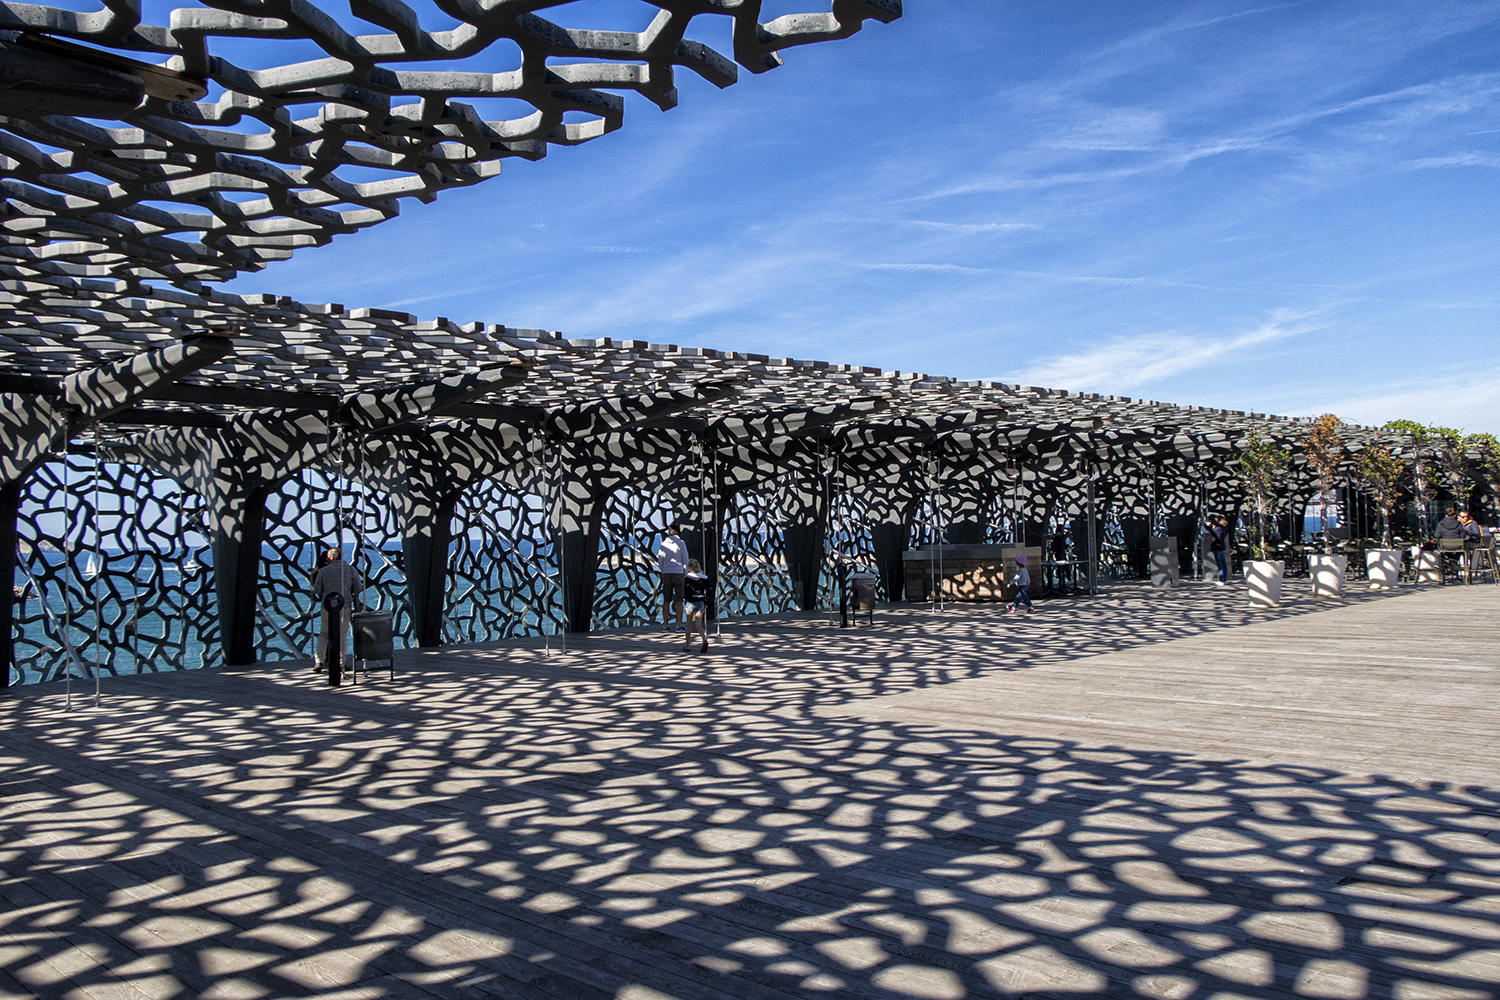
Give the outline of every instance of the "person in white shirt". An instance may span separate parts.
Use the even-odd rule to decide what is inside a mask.
[[[682,605],[684,581],[688,560],[687,546],[679,536],[680,525],[674,523],[668,529],[668,533],[664,538],[658,552],[658,556],[663,598],[663,632],[683,631],[683,609]],[[676,625],[672,623],[675,602]]]

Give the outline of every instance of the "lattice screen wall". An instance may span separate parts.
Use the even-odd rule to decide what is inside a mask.
[[[368,587],[362,596],[365,609],[393,611],[393,631],[398,649],[412,645],[410,616],[405,597],[405,576],[401,566],[400,530],[389,504],[353,481],[307,468],[267,498],[256,635],[258,657],[266,661],[311,658],[320,622],[309,589],[318,550],[340,546],[346,559],[364,576]]]
[[[867,506],[849,493],[834,493],[830,507],[824,557],[819,576],[818,606],[826,608],[837,607],[839,602],[837,586],[840,574],[848,572],[879,575],[874,550]],[[885,594],[883,579],[878,586],[880,600],[890,600]]]
[[[14,583],[17,593],[12,684],[91,677],[94,671],[110,676],[217,665],[221,660],[209,545],[200,528],[199,500],[169,479],[138,468],[97,461],[93,454],[72,454],[41,466],[27,478],[17,521],[20,556]]]
[[[450,549],[444,637],[446,642],[465,643],[493,641],[522,635],[555,634],[562,630],[562,603],[556,577],[557,562],[548,525],[548,500],[540,495],[512,491],[495,480],[485,480],[465,490],[458,499],[453,516],[453,545]]]
[[[680,515],[667,500],[643,490],[623,489],[614,492],[606,499],[601,517],[600,555],[592,606],[593,627],[604,629],[639,626],[661,621],[662,613],[657,552],[667,528]],[[701,553],[691,552],[692,557],[702,559]]]
[[[200,499],[168,478],[134,466],[95,462],[93,455],[75,455],[40,467],[28,480],[18,522],[22,554],[15,583],[25,597],[16,604],[14,684],[64,678],[92,678],[96,654],[101,675],[215,666],[222,662],[210,548]],[[291,478],[267,499],[257,626],[257,658],[270,661],[310,657],[319,625],[308,590],[316,553],[341,537],[343,551],[366,578],[365,606],[393,611],[397,647],[413,646],[399,529],[391,504],[353,481],[310,468]],[[448,643],[477,643],[562,630],[561,607],[546,499],[487,479],[459,495],[453,515],[444,636]],[[595,628],[629,627],[657,620],[660,608],[655,552],[674,511],[668,500],[644,490],[619,490],[605,501],[594,605]],[[739,491],[730,499],[720,547],[719,604],[722,618],[790,611],[795,605],[783,547],[781,505],[773,493]],[[834,493],[821,575],[820,606],[837,605],[836,568],[875,572],[868,512],[854,494]],[[90,575],[98,524],[99,570]],[[95,642],[95,600],[102,625]]]
[[[794,606],[792,584],[783,549],[781,516],[776,498],[770,494],[746,490],[732,495],[724,525],[719,560],[718,602],[721,618],[730,618],[792,610]]]

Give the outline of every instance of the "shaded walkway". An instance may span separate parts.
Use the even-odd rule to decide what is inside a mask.
[[[1339,644],[1342,669],[1384,689],[1394,717],[1445,689],[1458,707],[1483,709],[1500,588],[1351,599],[1332,612],[1305,600],[1273,614],[1244,612],[1235,594],[1195,587],[1166,595],[1128,586],[1097,602],[1051,603],[1031,619],[1006,619],[991,608],[889,612],[877,631],[837,631],[817,617],[734,624],[709,656],[677,653],[673,636],[645,633],[593,637],[548,660],[530,643],[405,656],[402,679],[330,691],[295,667],[158,675],[107,682],[105,710],[63,714],[58,686],[17,691],[0,701],[1,988],[17,995],[127,997],[682,997],[1099,995],[1177,997],[1491,997],[1500,966],[1500,780],[1480,780],[1494,744],[1475,746],[1467,786],[1364,776],[1364,770],[1206,756],[1204,733],[1185,724],[1176,748],[1158,716],[1110,707],[1140,732],[1141,747],[1074,717],[1070,738],[1053,736],[1073,672],[1142,696],[1159,684],[1179,703],[1190,665],[1254,643],[1336,642],[1325,623],[1347,615],[1400,623],[1425,650],[1456,618],[1470,624],[1446,653],[1458,666],[1414,681]],[[1281,680],[1304,674],[1294,659],[1272,690],[1242,686],[1236,697],[1295,705]],[[1010,717],[993,711],[1008,680],[1029,707]],[[964,718],[914,701],[963,692]],[[1296,751],[1300,735],[1290,727],[1265,738]]]

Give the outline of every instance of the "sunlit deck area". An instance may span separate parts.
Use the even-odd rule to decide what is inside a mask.
[[[0,696],[0,994],[57,998],[665,998],[1096,996],[1461,998],[1500,994],[1500,742],[1496,726],[1500,587],[1474,585],[1315,600],[1291,585],[1282,609],[1249,611],[1240,588],[1120,586],[1093,600],[1051,601],[1027,618],[980,605],[879,610],[874,626],[841,630],[815,614],[727,623],[708,654],[681,653],[680,637],[654,632],[591,634],[544,658],[541,640],[401,654],[395,679],[329,689],[302,662],[106,680],[97,710],[90,685],[74,684],[72,712],[58,683],[13,689]]]

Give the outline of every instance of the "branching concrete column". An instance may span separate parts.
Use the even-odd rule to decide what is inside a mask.
[[[593,600],[599,560],[600,501],[603,494],[599,487],[599,478],[577,463],[564,461],[556,481],[557,488],[552,520],[555,550],[558,556],[564,620],[570,632],[582,633],[590,630]]]
[[[866,449],[859,453],[857,462],[849,462],[848,473],[860,479],[856,492],[866,509],[877,573],[886,599],[891,601],[905,600],[905,570],[903,556],[909,545],[913,522],[925,494],[920,475],[911,449],[897,445]]]
[[[205,499],[211,518],[210,530],[222,647],[227,665],[244,665],[255,661],[255,626],[258,608],[258,585],[266,497],[283,482],[320,457],[329,448],[330,428],[326,412],[309,410],[259,410],[236,415],[222,428],[172,428],[153,431],[110,446],[110,453],[119,460],[142,465],[169,476]]]
[[[828,512],[825,477],[817,456],[809,453],[798,466],[785,470],[781,497],[784,552],[796,602],[801,610],[808,611],[816,608],[821,565],[823,561],[828,525]]]
[[[453,517],[458,498],[472,484],[504,474],[514,488],[545,494],[538,462],[529,462],[543,441],[519,426],[488,420],[448,419],[367,435],[345,455],[340,472],[387,494],[402,528],[403,565],[414,636],[421,647],[442,645]]]

